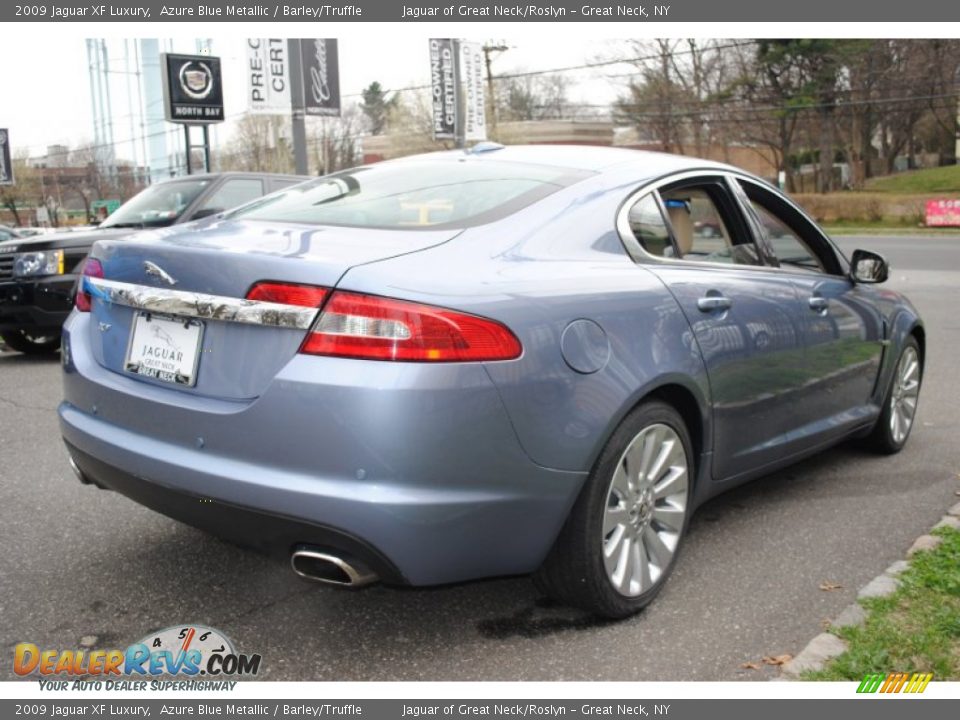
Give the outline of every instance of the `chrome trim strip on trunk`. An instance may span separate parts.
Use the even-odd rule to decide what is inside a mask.
[[[284,327],[305,330],[312,327],[319,309],[300,306],[243,299],[177,290],[170,290],[86,276],[83,279],[84,290],[102,301],[146,311],[185,317],[276,327]]]

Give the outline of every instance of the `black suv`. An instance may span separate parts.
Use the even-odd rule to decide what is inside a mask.
[[[306,180],[306,177],[262,173],[229,172],[225,173],[194,175],[163,181],[152,185],[125,203],[100,225],[88,231],[66,232],[0,242],[0,336],[11,349],[30,354],[50,353],[59,349],[61,327],[72,309],[73,291],[80,266],[95,241],[102,239],[119,239],[141,230],[183,223],[215,215],[267,194]]]

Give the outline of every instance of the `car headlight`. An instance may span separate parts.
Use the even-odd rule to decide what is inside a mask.
[[[53,275],[64,274],[64,255],[62,250],[50,250],[46,251],[21,253],[14,256],[13,273],[15,277]]]

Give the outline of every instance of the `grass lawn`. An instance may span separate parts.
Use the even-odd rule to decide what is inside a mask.
[[[935,193],[956,192],[960,191],[960,165],[949,166],[904,172],[868,180],[865,187],[867,191],[902,193]]]
[[[892,596],[861,601],[868,614],[864,625],[831,631],[848,642],[848,650],[828,664],[824,670],[804,674],[803,678],[809,680],[862,680],[867,673],[912,672],[932,672],[935,680],[960,680],[960,531],[948,528],[941,528],[933,532],[944,540],[936,550],[914,554],[909,568],[900,577],[903,583]]]

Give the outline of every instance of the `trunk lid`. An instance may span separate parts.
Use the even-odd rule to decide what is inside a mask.
[[[184,311],[171,314],[183,327],[163,322],[171,313],[145,311],[122,299],[94,301],[89,332],[96,359],[103,367],[133,379],[189,393],[229,400],[249,400],[260,395],[280,369],[296,354],[306,334],[303,314],[294,328],[285,320],[279,325],[227,321],[232,305],[219,305],[216,298],[243,299],[254,284],[265,281],[333,287],[351,267],[423,250],[441,244],[458,234],[459,230],[383,230],[326,226],[284,225],[255,221],[234,220],[196,228],[183,226],[142,233],[129,240],[96,243],[93,254],[102,263],[105,280],[150,301],[173,292]],[[140,363],[144,353],[162,350],[162,357],[189,367],[196,356],[195,373],[177,383],[130,372],[127,360]],[[211,315],[188,323],[189,309],[203,307],[198,314]],[[149,332],[157,346],[142,343]]]

